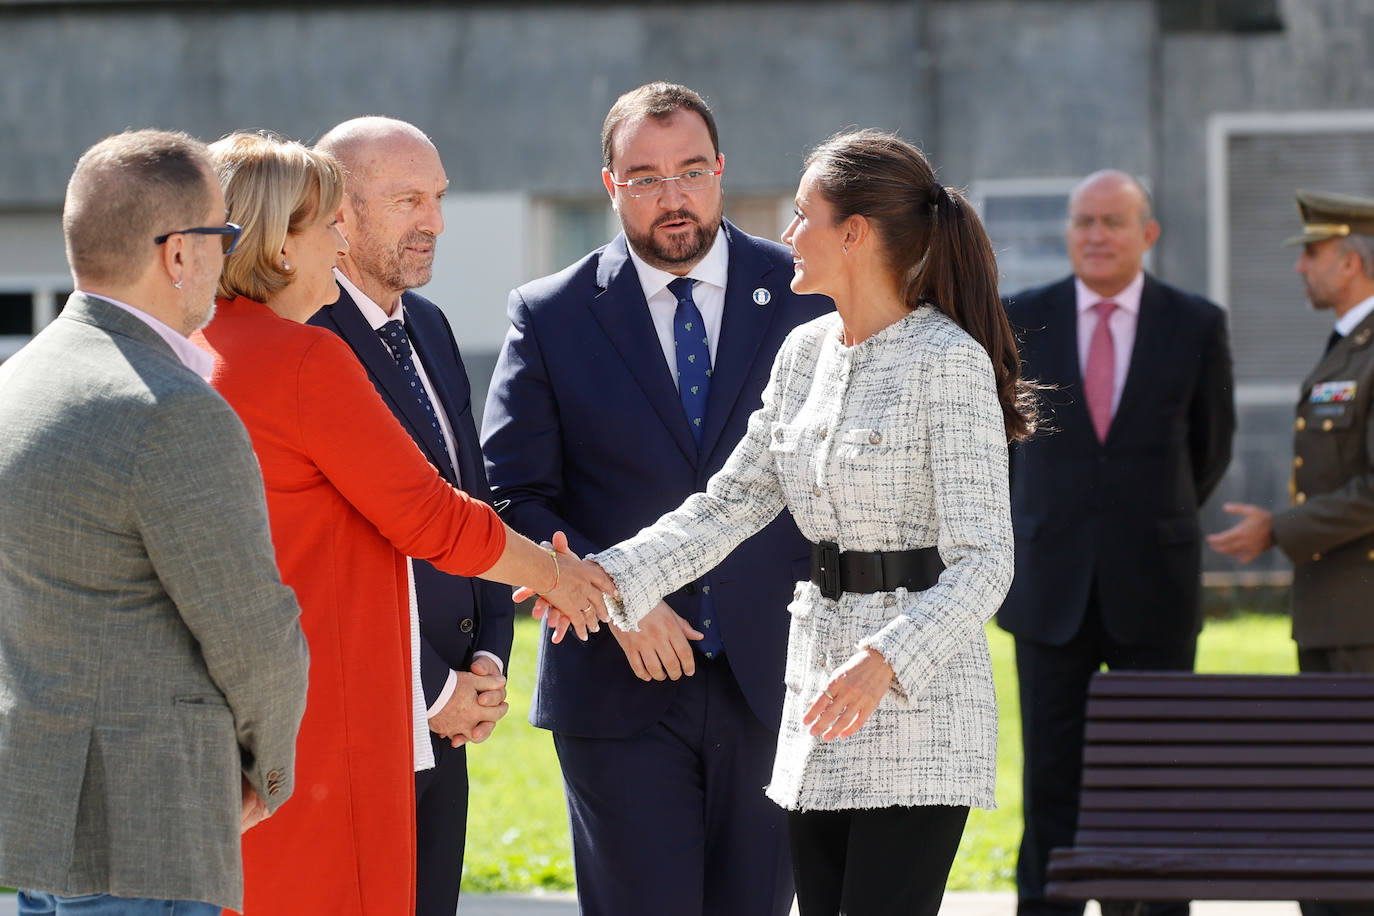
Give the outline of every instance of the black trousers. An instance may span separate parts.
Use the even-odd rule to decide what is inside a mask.
[[[436,761],[435,768],[416,772],[417,859],[416,916],[453,916],[457,908],[464,855],[469,786],[466,764],[466,745],[454,749],[449,742],[431,733],[430,737]]]
[[[555,732],[553,738],[562,770],[569,813],[579,908],[586,916],[786,916],[793,900],[784,812],[764,795],[778,736],[752,712],[725,657],[708,660],[698,654],[696,675],[680,680],[673,702],[654,725],[627,738],[586,738]]]
[[[1077,826],[1087,694],[1091,676],[1104,665],[1113,670],[1193,670],[1197,638],[1160,645],[1124,645],[1116,642],[1104,631],[1094,589],[1081,628],[1064,646],[1045,645],[1017,637],[1015,642],[1023,750],[1023,835],[1017,864],[1018,916],[1076,916],[1084,911],[1082,902],[1050,902],[1043,895],[1050,849],[1071,846]],[[1145,911],[1152,916],[1189,912],[1187,903],[1151,904]],[[1108,904],[1102,910],[1109,915],[1117,910],[1134,911],[1134,904]]]
[[[968,807],[919,806],[852,810],[788,812],[788,829],[800,916],[937,916],[946,882],[969,813]]]

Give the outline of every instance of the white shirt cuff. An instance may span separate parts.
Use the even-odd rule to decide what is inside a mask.
[[[439,695],[434,702],[429,707],[426,713],[427,717],[432,717],[442,710],[452,695],[456,688],[457,682],[457,672],[450,670],[447,680]]]
[[[426,713],[426,717],[432,717],[442,710],[452,696],[457,684],[457,672],[450,670],[447,680],[438,697],[429,707]],[[504,666],[500,658],[485,650],[480,650],[474,653],[474,657],[485,657],[493,661],[497,668],[499,674],[504,673]]]

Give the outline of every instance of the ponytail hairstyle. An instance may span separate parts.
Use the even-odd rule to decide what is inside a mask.
[[[846,131],[830,137],[810,153],[805,164],[840,222],[855,214],[865,217],[873,226],[890,268],[901,280],[902,297],[910,309],[927,302],[942,311],[985,348],[991,360],[1008,441],[1027,439],[1034,432],[1037,416],[1035,385],[1021,378],[1021,366],[1015,339],[997,292],[997,265],[991,243],[975,211],[960,192],[942,187],[922,151],[894,134],[873,130]]]

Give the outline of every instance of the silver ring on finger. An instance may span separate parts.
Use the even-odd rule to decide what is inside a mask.
[[[835,696],[827,690],[823,690],[823,694],[832,702],[835,700]]]
[[[593,611],[594,604],[590,603],[580,611],[584,614]]]

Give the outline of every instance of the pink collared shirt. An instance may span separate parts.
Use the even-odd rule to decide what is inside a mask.
[[[1117,295],[1110,297],[1101,296],[1087,287],[1081,279],[1075,278],[1078,325],[1077,338],[1081,377],[1086,366],[1092,337],[1099,319],[1093,308],[1097,303],[1108,299],[1118,305],[1108,320],[1115,351],[1115,374],[1113,384],[1112,412],[1114,416],[1119,405],[1130,364],[1138,320],[1144,275],[1142,271]]]
[[[84,295],[106,302],[124,310],[140,320],[157,333],[171,348],[180,361],[208,383],[214,368],[214,358],[190,341],[186,336],[147,313],[133,306],[118,300],[84,290],[76,290]]]

